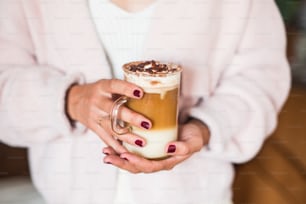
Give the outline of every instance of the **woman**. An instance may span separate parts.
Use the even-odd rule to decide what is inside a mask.
[[[220,1],[153,1],[120,0],[40,1],[36,0],[22,1],[1,0],[0,47],[1,76],[1,140],[12,145],[29,147],[31,174],[34,184],[48,203],[177,203],[231,203],[231,183],[234,175],[232,164],[247,161],[256,155],[265,139],[275,129],[278,113],[287,96],[290,82],[288,65],[285,55],[285,38],[283,25],[274,1],[239,0],[234,2]],[[122,75],[121,64],[138,59],[152,59],[177,63],[184,67],[180,112],[182,120],[178,142],[172,142],[167,151],[171,158],[159,161],[150,161],[127,152],[115,138],[134,145],[145,146],[145,139],[131,134],[119,136],[111,132],[108,116],[113,103],[112,95],[117,94],[140,99],[144,95],[141,88],[118,79]],[[120,113],[123,120],[145,129],[151,128],[151,120],[124,108]],[[100,154],[101,149],[105,155],[102,163]],[[134,174],[143,172],[147,174]]]

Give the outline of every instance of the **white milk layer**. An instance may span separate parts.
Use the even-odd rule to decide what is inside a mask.
[[[176,141],[177,139],[177,128],[171,128],[159,130],[143,130],[136,128],[138,129],[133,129],[133,132],[138,135],[146,139],[146,145],[143,147],[139,147],[137,146],[124,143],[124,145],[128,150],[129,151],[140,155],[146,158],[152,159],[156,159],[166,157],[167,155],[167,146],[169,142]]]

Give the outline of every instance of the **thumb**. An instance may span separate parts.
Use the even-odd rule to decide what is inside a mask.
[[[188,143],[181,141],[175,141],[170,143],[166,146],[166,148],[165,152],[166,151],[168,155],[175,155],[182,156],[187,155],[191,153],[191,149],[188,145]]]

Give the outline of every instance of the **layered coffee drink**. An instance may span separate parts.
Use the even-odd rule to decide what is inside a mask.
[[[124,144],[129,151],[150,159],[159,159],[167,156],[166,149],[169,142],[177,140],[178,130],[178,102],[180,83],[180,79],[182,68],[178,65],[167,63],[162,63],[155,61],[139,61],[130,63],[123,65],[125,80],[141,87],[144,91],[144,95],[142,99],[128,99],[126,106],[150,119],[152,123],[152,128],[148,130],[141,129],[137,127],[132,127],[132,132],[146,139],[146,146],[142,147],[138,147],[127,144]]]

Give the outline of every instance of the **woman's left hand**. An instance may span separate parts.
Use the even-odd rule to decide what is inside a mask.
[[[163,170],[170,170],[183,161],[190,157],[195,153],[199,151],[208,143],[210,135],[207,126],[201,122],[194,119],[183,125],[180,128],[179,141],[169,143],[165,151],[167,152],[170,157],[162,160],[149,160],[142,157],[129,152],[126,152],[119,155],[110,147],[103,148],[103,153],[106,154],[104,161],[106,163],[111,164],[120,168],[128,171],[132,173],[151,173]]]

